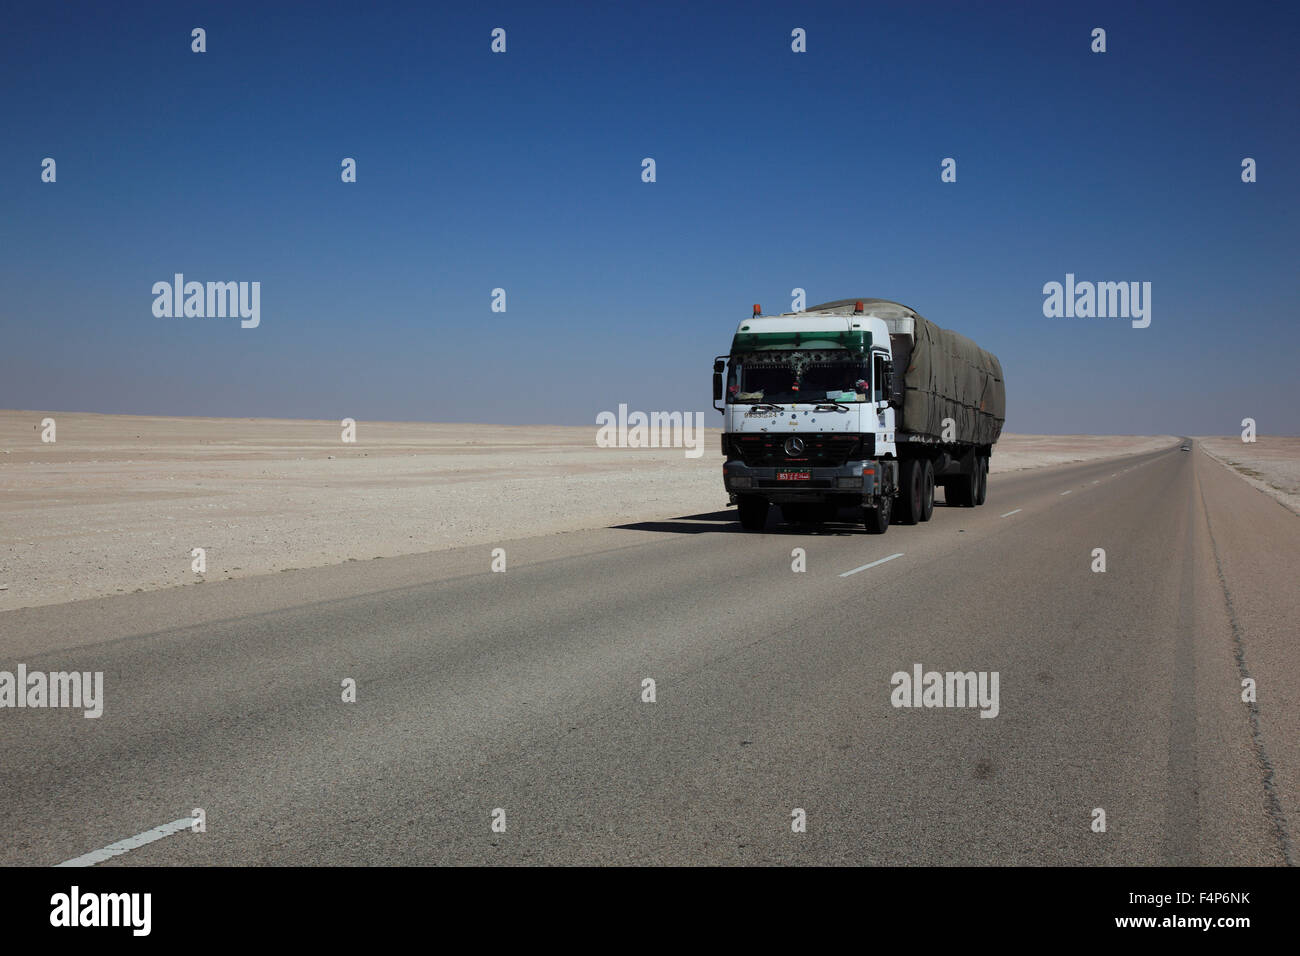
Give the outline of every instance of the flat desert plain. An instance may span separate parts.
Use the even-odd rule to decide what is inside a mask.
[[[728,499],[722,488],[718,429],[706,429],[701,457],[689,458],[681,448],[625,449],[596,447],[596,427],[358,422],[355,443],[344,443],[339,421],[150,417],[31,411],[0,412],[0,611],[286,570],[387,557],[723,510]],[[1177,442],[1174,436],[1003,436],[993,452],[993,473],[1151,451]],[[55,419],[55,442],[42,442],[42,419]],[[205,573],[192,570],[194,548],[204,548]]]

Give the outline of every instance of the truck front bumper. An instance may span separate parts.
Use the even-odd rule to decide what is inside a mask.
[[[796,465],[777,467],[755,467],[746,465],[743,461],[735,460],[724,463],[723,470],[726,490],[733,495],[754,494],[776,503],[814,502],[832,498],[860,497],[866,499],[874,498],[879,492],[880,466],[875,460],[850,461],[838,466],[800,468]],[[791,476],[807,474],[807,478]]]

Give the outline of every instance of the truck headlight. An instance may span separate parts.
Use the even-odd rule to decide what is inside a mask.
[[[752,485],[752,479],[747,476],[733,476],[728,479],[730,488],[750,488]]]
[[[862,480],[861,476],[852,476],[850,477],[838,477],[836,480],[836,488],[862,488]]]

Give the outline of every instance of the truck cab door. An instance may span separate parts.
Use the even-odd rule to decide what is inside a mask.
[[[876,418],[876,446],[879,453],[893,454],[896,411],[890,402],[890,359],[887,353],[872,352],[872,388],[871,397]]]

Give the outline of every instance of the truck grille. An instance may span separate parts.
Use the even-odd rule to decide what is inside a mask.
[[[740,459],[748,466],[758,467],[797,464],[813,467],[830,467],[871,456],[863,454],[864,443],[862,437],[855,435],[804,433],[759,434],[730,436],[731,457]],[[806,445],[802,454],[795,456],[788,454],[784,446],[787,439],[792,437],[801,438]]]

